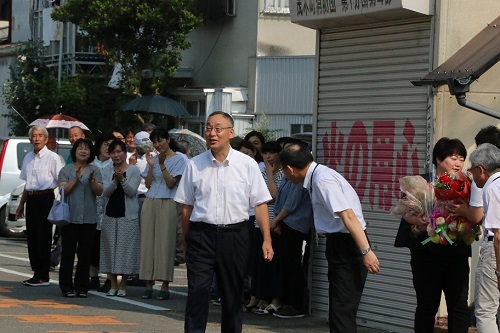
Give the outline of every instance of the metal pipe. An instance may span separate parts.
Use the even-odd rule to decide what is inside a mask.
[[[459,93],[461,94],[456,94],[456,97],[458,104],[462,106],[481,113],[487,115],[491,116],[495,118],[500,119],[500,112],[485,106],[472,102],[468,101],[466,98],[466,94],[464,93]]]

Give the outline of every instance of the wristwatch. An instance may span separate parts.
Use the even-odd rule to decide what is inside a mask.
[[[494,271],[496,276],[499,277],[500,277],[500,273],[496,268]]]
[[[360,250],[362,251],[360,251],[362,255],[365,255],[372,250],[371,249],[369,246],[368,248],[362,249]]]

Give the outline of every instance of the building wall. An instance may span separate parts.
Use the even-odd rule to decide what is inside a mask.
[[[434,64],[433,69],[449,58],[500,14],[500,1],[494,0],[486,0],[475,2],[463,0],[459,1],[437,1],[436,9],[437,13],[436,18]],[[481,128],[490,125],[500,126],[500,120],[463,107],[459,106],[455,97],[450,95],[448,87],[443,85],[435,93],[434,103],[435,107],[435,140],[442,136],[456,137],[463,141],[469,154],[475,149],[474,137]],[[500,111],[500,65],[496,64],[470,86],[471,90],[467,95],[467,99],[474,102]]]
[[[31,11],[32,1],[26,0],[12,0],[12,43],[23,42],[28,41],[31,37],[31,30],[30,26],[31,18]]]
[[[192,44],[191,48],[183,52],[181,66],[192,67],[194,76],[189,85],[194,86],[198,85],[227,86],[248,86],[249,59],[256,56],[257,30],[257,2],[240,0],[236,4],[236,17],[226,17],[216,21],[208,21],[199,25],[191,34],[189,38]]]
[[[289,15],[260,13],[258,22],[257,45],[257,54],[260,56],[284,56],[307,55],[314,55],[316,39],[316,30],[300,26],[291,22]]]
[[[10,74],[9,67],[14,61],[14,56],[9,54],[11,53],[6,51],[5,53],[3,49],[0,53],[0,89],[2,89],[3,85],[9,78]],[[0,137],[4,137],[9,135],[8,123],[7,119],[2,116],[8,114],[8,110],[5,105],[3,101],[2,95],[0,90],[0,116],[2,120],[0,123]]]
[[[247,107],[248,112],[254,112],[255,89],[256,83],[256,57],[261,56],[276,56],[313,55],[315,51],[316,31],[291,23],[289,14],[278,14],[262,13],[263,1],[252,1],[236,0],[236,16],[228,17],[215,21],[208,21],[199,25],[190,35],[191,48],[182,53],[182,67],[192,67],[193,79],[187,85],[192,86],[247,86],[249,95]]]

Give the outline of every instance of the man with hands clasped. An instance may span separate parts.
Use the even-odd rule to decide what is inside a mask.
[[[353,333],[357,332],[356,315],[368,272],[373,273],[380,273],[379,261],[371,249],[365,230],[366,224],[363,217],[360,200],[352,186],[336,171],[313,161],[313,157],[305,145],[293,144],[281,151],[279,155],[285,177],[296,183],[303,182],[305,188],[309,190],[313,210],[315,227],[317,232],[326,236],[326,249],[325,253],[328,263],[329,293],[329,320],[330,332],[341,333],[348,332]]]

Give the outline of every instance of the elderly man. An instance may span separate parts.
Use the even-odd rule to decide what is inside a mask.
[[[71,145],[73,145],[77,140],[81,138],[85,138],[85,134],[82,128],[78,126],[74,126],[68,129],[68,139]],[[73,164],[73,160],[72,159],[69,155],[66,161],[66,164]]]
[[[498,332],[496,320],[496,315],[499,305],[500,294],[499,289],[500,285],[499,281],[500,277],[500,214],[500,172],[500,149],[494,145],[489,143],[485,143],[478,146],[476,150],[471,154],[469,159],[472,166],[469,171],[472,175],[477,186],[482,189],[482,201],[484,212],[484,220],[483,224],[488,242],[486,246],[481,249],[481,264],[478,263],[478,275],[481,270],[481,278],[476,280],[476,289],[481,290],[480,295],[476,295],[475,299],[476,305],[476,316],[480,317],[478,332]]]
[[[49,150],[46,146],[48,139],[48,133],[45,127],[39,126],[35,126],[29,129],[29,135],[30,141],[33,146],[33,150],[26,155],[23,161],[20,178],[26,182],[23,194],[16,212],[17,217],[20,218],[24,216],[24,206],[26,202],[26,227],[28,250],[30,264],[34,273],[33,278],[23,281],[23,284],[30,286],[49,286],[49,275],[51,251],[52,233],[52,225],[47,219],[50,210],[54,199],[54,188],[57,186],[58,174],[63,165],[59,155]]]
[[[215,271],[219,285],[219,289],[222,300],[221,332],[242,332],[242,307],[244,278],[249,242],[247,225],[249,206],[255,207],[255,214],[264,238],[262,247],[264,259],[271,261],[273,254],[267,205],[271,197],[257,164],[253,159],[231,148],[229,142],[234,133],[232,116],[223,112],[214,112],[208,117],[205,130],[205,135],[210,149],[188,161],[187,166],[178,188],[174,200],[182,204],[182,217],[185,245],[188,280],[188,295],[185,316],[185,332],[205,332],[208,316],[208,308],[212,278]]]
[[[328,263],[329,295],[329,320],[330,332],[341,333],[347,332],[352,333],[357,332],[356,319],[357,311],[368,272],[373,273],[379,273],[379,262],[372,250],[365,232],[366,224],[363,217],[360,200],[352,186],[337,172],[325,166],[315,163],[309,150],[305,145],[293,144],[281,151],[279,155],[284,175],[294,183],[303,182],[303,187],[309,190],[314,218],[314,222],[317,232],[326,236],[326,249],[325,253]]]

